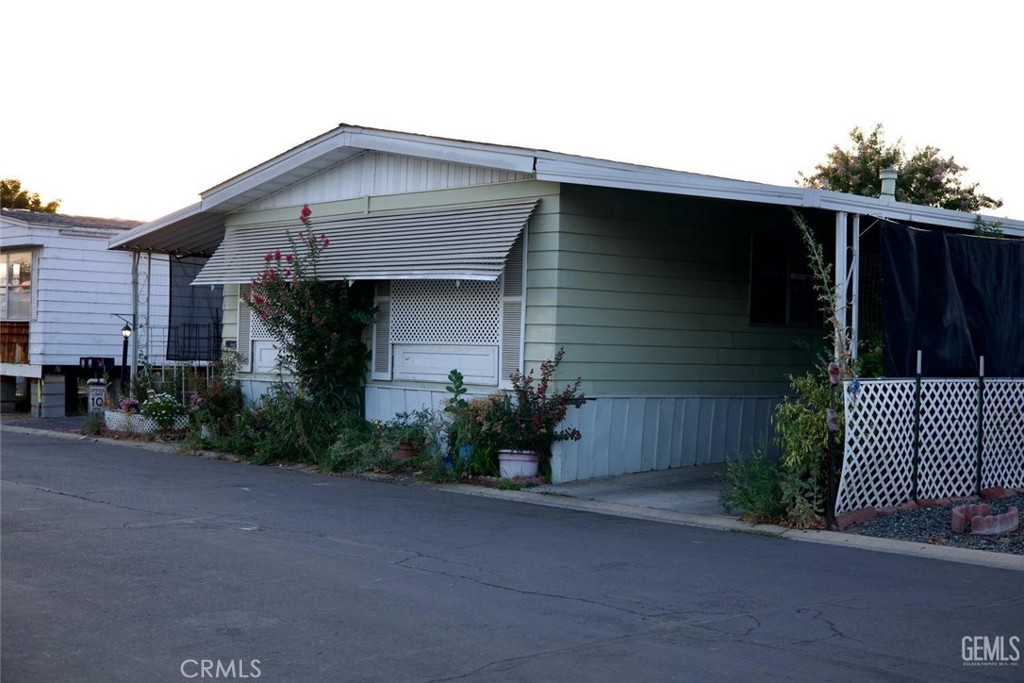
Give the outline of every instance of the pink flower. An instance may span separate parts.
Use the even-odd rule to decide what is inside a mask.
[[[323,236],[323,248],[327,248],[329,245],[329,239],[325,236]]]
[[[293,261],[293,257],[294,258],[292,254],[288,254],[285,258],[286,262],[290,263]]]
[[[300,213],[300,219],[305,220],[311,216],[312,212],[308,205],[309,204],[304,204],[302,209]]]
[[[282,257],[281,251],[277,249],[274,253],[274,259],[278,261],[280,261]]]
[[[273,259],[273,255],[270,253],[269,253],[264,257],[266,262],[268,262],[272,260]]]

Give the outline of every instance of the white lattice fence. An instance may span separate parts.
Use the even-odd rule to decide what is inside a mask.
[[[918,495],[920,499],[968,495],[974,492],[975,486],[977,454],[978,400],[977,380],[921,380],[921,436]]]
[[[852,391],[849,383],[845,383],[845,434],[844,459],[836,503],[837,514],[870,504],[880,506],[895,505],[907,499],[912,490],[914,386],[898,380],[883,380],[873,382],[861,381],[856,392]]]
[[[983,433],[982,488],[999,485],[1024,489],[1024,380],[1010,379],[986,379],[985,383]]]
[[[837,514],[869,505],[878,507],[896,505],[911,498],[913,489],[915,410],[915,379],[864,380],[844,383],[845,419],[844,461],[836,503]],[[921,389],[920,430],[921,443],[918,470],[918,499],[968,495],[976,490],[979,382],[975,379],[923,379]],[[1024,487],[1024,379],[986,379],[985,383],[982,452],[982,487],[998,485]]]

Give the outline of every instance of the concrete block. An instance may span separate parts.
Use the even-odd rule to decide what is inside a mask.
[[[877,517],[876,509],[872,506],[868,506],[863,508],[838,515],[836,518],[836,525],[838,529],[842,530],[852,525],[864,522]]]
[[[976,516],[972,518],[971,523],[972,534],[981,535],[993,535],[1007,533],[1014,531],[1019,527],[1019,512],[1017,507],[1010,507],[1005,513],[998,515],[992,515]]]
[[[996,486],[987,488],[981,490],[980,493],[981,498],[985,500],[995,500],[1003,498],[1007,495],[1006,489],[1001,486]]]
[[[967,522],[976,517],[991,515],[991,507],[987,504],[971,504],[954,507],[951,513],[951,528],[956,533],[965,533]]]

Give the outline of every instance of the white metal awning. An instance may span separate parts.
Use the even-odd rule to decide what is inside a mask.
[[[508,254],[539,200],[532,198],[509,202],[453,206],[424,210],[382,213],[319,221],[313,216],[313,233],[328,237],[330,247],[322,252],[317,274],[324,280],[446,279],[467,280],[495,280],[501,275]],[[251,282],[266,266],[265,256],[273,251],[290,252],[289,232],[295,240],[302,228],[297,219],[286,223],[228,228],[223,241],[192,284],[230,284]]]

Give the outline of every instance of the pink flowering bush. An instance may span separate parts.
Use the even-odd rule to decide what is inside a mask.
[[[271,250],[264,256],[265,268],[251,283],[249,303],[264,322],[280,351],[279,357],[283,370],[294,375],[301,395],[307,395],[328,406],[357,408],[361,405],[362,391],[369,351],[363,341],[363,329],[373,322],[374,311],[371,286],[367,283],[320,279],[318,267],[331,243],[326,234],[318,234],[311,220],[312,211],[305,205],[298,216],[303,229],[296,236],[287,231],[282,237],[288,248]]]

